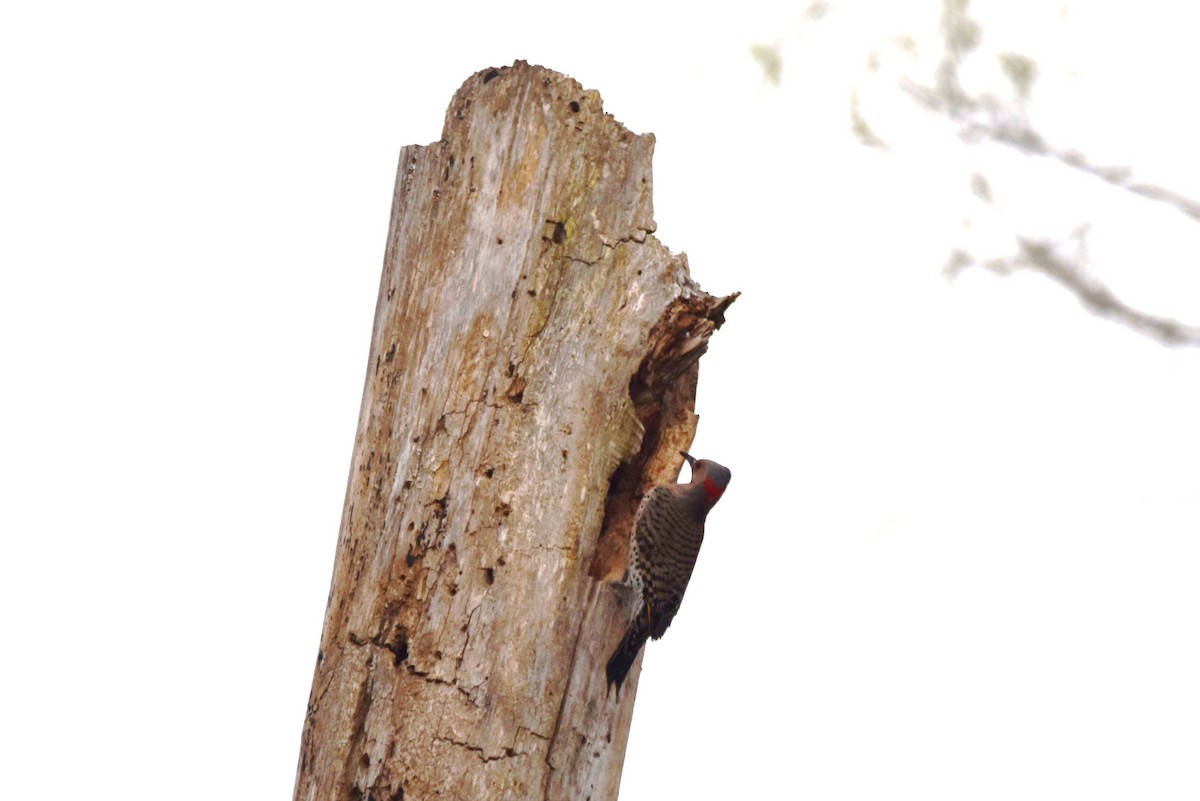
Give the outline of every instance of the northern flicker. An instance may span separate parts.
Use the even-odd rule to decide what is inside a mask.
[[[644,497],[636,516],[630,546],[627,582],[632,587],[635,613],[623,639],[608,661],[606,672],[609,689],[615,684],[619,695],[621,686],[634,660],[648,637],[661,638],[677,613],[690,578],[702,543],[706,516],[723,494],[731,478],[730,469],[708,460],[698,460],[681,451],[691,467],[691,481],[685,484],[668,484],[655,487]]]

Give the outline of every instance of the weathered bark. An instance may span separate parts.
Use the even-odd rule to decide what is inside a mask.
[[[441,142],[401,152],[365,387],[325,624],[304,728],[295,793],[296,799],[615,799],[636,688],[636,668],[619,701],[606,695],[604,664],[629,614],[602,579],[623,572],[632,510],[647,485],[675,478],[695,428],[696,362],[733,297],[711,298],[689,279],[685,257],[673,255],[653,237],[650,163],[654,138],[632,134],[603,112],[599,95],[558,74],[521,62],[470,77],[451,102]]]

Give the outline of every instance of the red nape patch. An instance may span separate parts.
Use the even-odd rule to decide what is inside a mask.
[[[704,487],[706,491],[707,497],[710,503],[715,503],[722,495],[725,489],[717,487],[711,478],[705,478]]]

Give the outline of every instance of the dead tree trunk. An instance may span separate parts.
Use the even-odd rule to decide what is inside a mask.
[[[690,281],[685,257],[673,255],[652,236],[651,137],[631,134],[602,110],[599,95],[554,72],[519,62],[470,77],[451,102],[441,142],[401,153],[361,411],[324,627],[303,734],[295,793],[297,801],[340,799],[615,799],[636,688],[636,668],[619,701],[606,695],[604,666],[629,614],[601,578],[621,575],[633,509],[647,485],[675,478],[693,433],[697,361],[734,296],[714,299]]]

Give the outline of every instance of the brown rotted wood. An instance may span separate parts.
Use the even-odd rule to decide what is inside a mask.
[[[602,110],[600,97],[565,76],[517,61],[514,67],[482,71],[465,82],[448,109],[442,142],[401,152],[364,392],[324,628],[302,740],[295,795],[296,799],[615,799],[637,682],[630,682],[619,703],[605,695],[604,663],[626,624],[619,598],[596,578],[621,574],[636,497],[650,484],[674,479],[695,430],[696,361],[732,298],[709,297],[689,279],[686,262],[652,237],[651,161],[653,137],[633,135]]]

